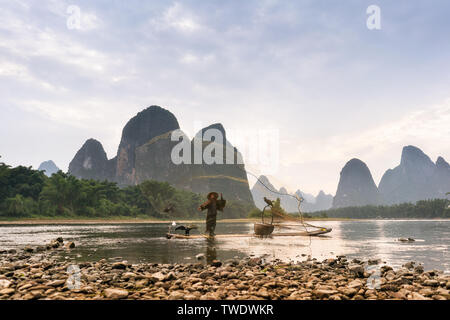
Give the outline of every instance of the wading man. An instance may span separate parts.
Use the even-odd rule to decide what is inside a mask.
[[[219,201],[217,192],[210,192],[207,196],[208,201],[199,206],[198,210],[201,211],[208,209],[206,219],[206,229],[205,233],[211,236],[215,235],[214,231],[215,231],[217,215],[217,210],[223,211],[226,202],[223,198],[221,193],[221,198]]]

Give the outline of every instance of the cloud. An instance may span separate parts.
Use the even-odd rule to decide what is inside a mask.
[[[189,129],[196,120],[208,124],[221,121],[230,133],[231,143],[243,128],[251,132],[269,126],[280,131],[280,184],[295,189],[301,187],[304,191],[323,189],[334,192],[341,167],[352,157],[358,157],[367,162],[376,177],[398,162],[403,144],[416,144],[433,157],[439,152],[448,157],[448,109],[424,107],[447,97],[450,80],[447,74],[450,63],[446,54],[449,24],[444,10],[431,6],[412,4],[408,12],[421,12],[420,25],[414,18],[404,19],[403,6],[393,3],[381,5],[386,19],[380,32],[370,33],[365,26],[365,5],[355,1],[339,4],[314,1],[179,1],[175,2],[134,0],[107,3],[85,0],[73,1],[50,0],[43,2],[17,0],[2,3],[0,13],[0,107],[16,111],[17,122],[26,115],[31,120],[40,117],[39,125],[51,124],[60,129],[52,133],[64,144],[67,140],[67,131],[71,131],[71,151],[79,147],[87,135],[96,137],[104,143],[109,155],[115,153],[122,128],[126,121],[143,108],[155,104],[166,107],[176,115],[183,129],[192,134]],[[18,164],[26,160],[17,148],[29,145],[28,139],[17,139],[14,144],[0,146]],[[67,29],[68,5],[78,5],[81,13],[80,29]],[[73,158],[73,151],[59,155],[58,164],[63,167]],[[44,128],[33,133],[45,142],[48,137]],[[420,31],[420,35],[410,36],[410,28]],[[49,157],[42,151],[43,160]],[[448,7],[444,0],[438,3]]]
[[[0,61],[0,81],[2,77],[3,77],[13,82],[25,83],[26,85],[37,86],[41,89],[48,90],[52,92],[63,92],[67,91],[64,87],[52,84],[39,78],[34,76],[30,71],[26,65],[23,65],[4,60],[5,61]]]
[[[439,104],[421,108],[413,111],[397,119],[393,119],[377,126],[344,134],[338,134],[317,139],[303,140],[299,141],[287,138],[281,146],[282,150],[281,154],[279,173],[285,178],[285,186],[293,190],[305,184],[305,179],[313,192],[324,189],[332,193],[337,185],[339,173],[346,162],[355,157],[360,159],[368,165],[377,184],[386,170],[399,164],[401,151],[404,146],[412,144],[420,148],[434,160],[440,155],[450,155],[450,98]]]
[[[161,17],[151,19],[150,24],[157,30],[163,30],[172,29],[184,33],[192,33],[197,31],[203,27],[198,20],[198,18],[189,10],[184,6],[178,2],[176,2],[168,8],[162,15]]]

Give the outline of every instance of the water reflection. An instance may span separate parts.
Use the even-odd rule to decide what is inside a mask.
[[[208,264],[210,264],[215,260],[217,260],[216,239],[207,239],[206,242],[206,259]]]

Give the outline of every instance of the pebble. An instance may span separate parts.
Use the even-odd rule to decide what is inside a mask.
[[[350,263],[342,256],[320,262],[313,259],[302,262],[285,262],[277,261],[267,262],[259,257],[226,260],[222,262],[214,259],[209,265],[204,261],[193,264],[159,264],[147,263],[129,264],[125,261],[116,261],[122,258],[79,263],[79,278],[76,283],[69,281],[68,267],[75,262],[57,260],[50,250],[40,253],[25,254],[21,249],[17,253],[4,255],[0,255],[0,299],[22,300],[43,299],[57,300],[76,299],[96,300],[101,299],[115,300],[122,299],[202,300],[281,299],[307,300],[318,299],[341,300],[387,299],[404,300],[449,300],[450,276],[434,270],[429,271],[417,270],[419,266],[413,263],[405,264],[403,269],[395,270],[385,265],[380,267],[380,287],[374,288],[368,285],[364,268],[370,262],[355,259]],[[54,239],[53,243],[62,243]]]
[[[0,289],[5,289],[9,287],[12,283],[11,281],[4,279],[0,279]]]
[[[114,300],[123,299],[127,297],[129,293],[128,292],[127,290],[122,289],[110,288],[109,288],[104,290],[104,294],[107,299]]]
[[[439,282],[436,280],[425,280],[423,284],[426,286],[436,287],[439,286]]]
[[[364,271],[364,267],[358,264],[352,264],[348,266],[348,269],[352,272],[356,274],[361,276],[362,274],[363,276],[365,269]]]
[[[113,263],[111,267],[113,268],[111,269],[120,269],[122,270],[127,268],[127,264],[124,262],[117,262]]]

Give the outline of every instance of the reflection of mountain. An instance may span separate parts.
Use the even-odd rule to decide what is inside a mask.
[[[205,164],[176,164],[172,161],[171,154],[174,146],[179,144],[179,141],[172,141],[171,134],[176,131],[188,140],[187,136],[179,130],[179,125],[175,116],[167,110],[157,106],[152,106],[140,112],[125,125],[116,157],[108,160],[105,152],[101,143],[93,139],[88,139],[69,164],[69,173],[79,178],[115,181],[121,186],[134,185],[147,180],[154,180],[168,182],[174,186],[200,193],[206,193],[210,191],[222,192],[225,198],[232,200],[240,200],[252,203],[253,199],[250,192],[244,164],[236,164],[236,159],[242,161],[242,157],[237,149],[233,147],[229,141],[214,141],[210,138],[202,136],[206,129],[215,129],[226,137],[225,130],[221,124],[216,124],[201,130],[190,143],[191,158],[193,162],[195,150],[199,150],[201,155],[208,148],[217,151],[223,149],[223,159],[227,158],[225,146],[228,146],[235,160],[233,164]]]
[[[255,204],[258,208],[262,209],[265,205],[263,198],[266,197],[273,200],[280,198],[282,208],[289,212],[298,212],[298,201],[293,196],[287,195],[282,195],[269,191],[274,190],[282,194],[288,193],[286,189],[283,187],[278,190],[272,185],[266,176],[260,176],[259,179],[262,183],[257,181],[251,190]],[[302,212],[312,212],[331,208],[333,197],[332,195],[327,195],[322,191],[315,197],[309,194],[305,194],[299,190],[294,194],[303,198],[304,200],[300,206]]]

